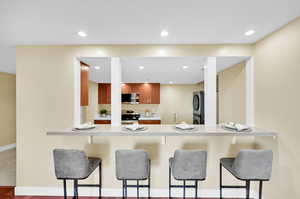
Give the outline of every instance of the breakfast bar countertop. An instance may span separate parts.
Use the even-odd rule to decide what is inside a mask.
[[[87,130],[74,130],[70,129],[58,130],[51,130],[47,131],[47,135],[74,136],[271,136],[276,137],[278,133],[271,131],[261,129],[253,127],[251,131],[240,132],[228,130],[219,125],[214,126],[198,125],[194,125],[197,127],[193,130],[180,130],[175,128],[175,125],[143,125],[147,128],[143,131],[130,131],[125,129],[124,126],[99,125],[98,125],[93,129]]]

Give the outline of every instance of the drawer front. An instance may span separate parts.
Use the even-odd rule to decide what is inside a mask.
[[[111,124],[111,121],[109,120],[94,120],[94,124]]]
[[[161,120],[139,120],[139,124],[161,124]]]

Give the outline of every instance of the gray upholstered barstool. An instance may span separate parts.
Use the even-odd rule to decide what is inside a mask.
[[[263,198],[262,197],[262,187],[263,181],[267,181],[270,180],[272,168],[272,164],[273,154],[271,150],[241,150],[238,154],[236,158],[221,158],[220,161],[220,198],[222,198],[222,188],[246,188],[246,198],[249,199],[250,195],[250,181],[259,181],[259,199]],[[222,185],[222,166],[227,170],[235,177],[238,179],[246,182],[246,186],[226,186]]]
[[[150,160],[146,151],[142,150],[117,150],[116,153],[116,176],[118,180],[122,180],[123,186],[123,198],[128,196],[127,195],[127,189],[128,187],[132,187],[137,188],[137,197],[139,197],[139,188],[148,188],[148,198],[150,198]],[[131,180],[137,181],[137,185],[128,185],[127,182]],[[146,185],[142,185],[138,182],[142,180],[147,180],[148,178],[148,184]]]
[[[195,188],[195,196],[197,199],[198,195],[198,181],[202,181],[205,180],[206,176],[207,158],[207,152],[202,150],[176,150],[174,156],[174,157],[169,159],[169,196],[171,199],[171,188],[183,188],[183,195],[184,199],[185,197],[186,188]],[[177,180],[183,181],[183,185],[172,185],[171,180],[171,174]],[[196,183],[193,185],[186,185],[186,181],[193,181]]]
[[[87,157],[84,151],[76,150],[56,149],[53,151],[54,159],[55,173],[58,180],[63,180],[64,190],[64,198],[67,199],[67,191],[66,180],[74,180],[74,198],[78,198],[78,187],[99,187],[99,199],[101,196],[101,158]],[[90,175],[98,166],[99,168],[99,184],[78,184],[78,180],[82,180],[88,178]]]

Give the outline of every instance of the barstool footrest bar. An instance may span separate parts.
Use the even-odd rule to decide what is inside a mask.
[[[226,185],[222,185],[221,188],[246,188],[246,186],[236,186],[232,185],[234,186]]]
[[[137,185],[139,186],[135,185],[127,185],[124,187],[134,188],[139,187],[143,187],[148,188],[150,186],[148,185]]]
[[[171,188],[182,188],[185,186],[181,185],[170,185]],[[196,186],[194,185],[187,185],[184,187],[189,188],[196,188]]]

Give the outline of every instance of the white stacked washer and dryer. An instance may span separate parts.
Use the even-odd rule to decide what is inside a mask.
[[[200,91],[198,92],[194,92],[193,95],[193,124],[204,124],[205,119],[204,112],[204,91]]]

